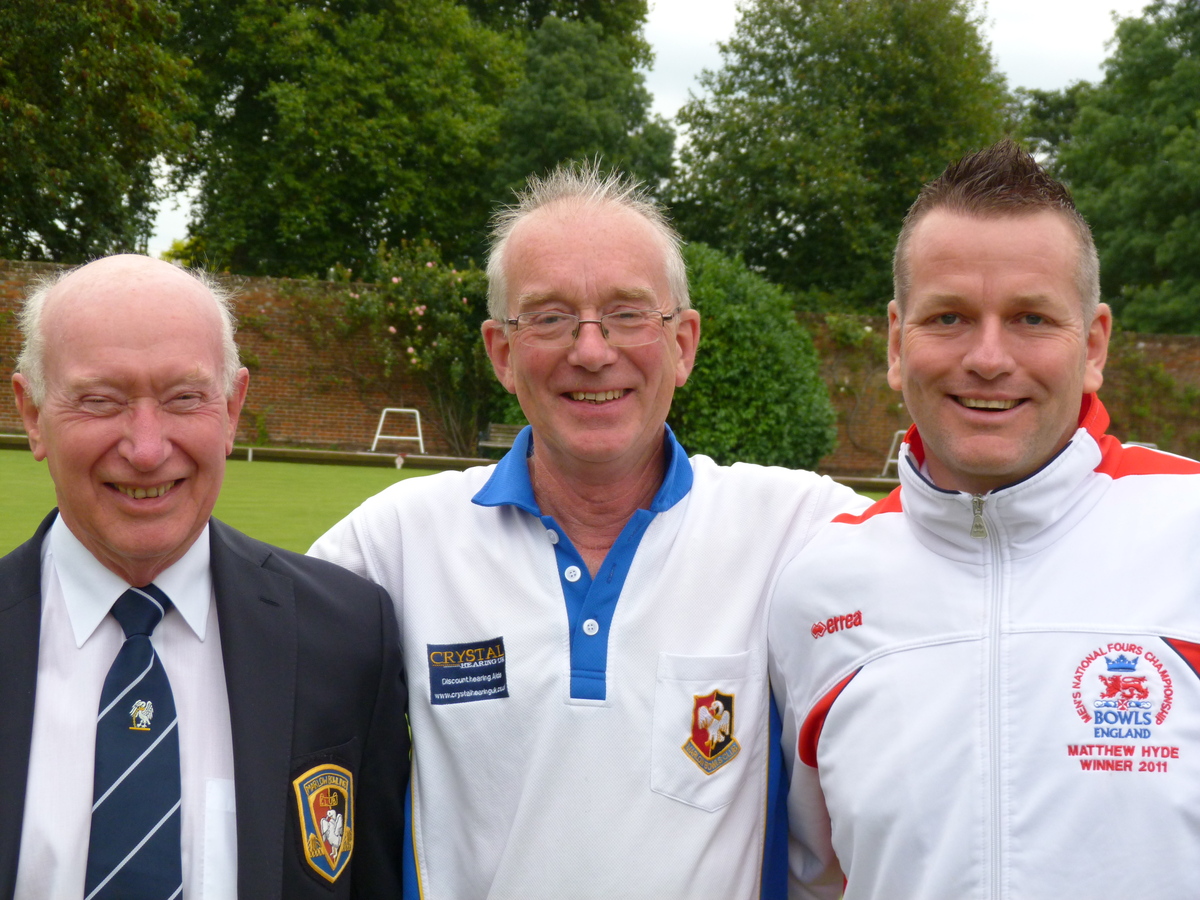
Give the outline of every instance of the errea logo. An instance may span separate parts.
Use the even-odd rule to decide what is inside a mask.
[[[815,623],[810,630],[814,639],[820,638],[826,634],[840,631],[863,624],[862,612],[860,610],[850,614],[834,616],[822,622]]]

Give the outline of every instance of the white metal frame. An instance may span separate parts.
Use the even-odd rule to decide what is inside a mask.
[[[899,453],[899,449],[906,433],[907,429],[895,431],[890,445],[880,477],[883,478],[888,478],[888,470],[893,467],[896,467],[896,477],[898,477]]]
[[[382,440],[417,441],[421,455],[425,453],[420,416],[419,410],[408,408],[383,408],[371,448],[371,452],[375,452],[378,442]],[[389,413],[411,414],[415,419],[416,435],[395,435],[383,433],[385,421]]]

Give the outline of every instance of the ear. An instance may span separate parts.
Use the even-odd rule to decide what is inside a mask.
[[[515,393],[515,379],[513,375],[511,363],[512,344],[505,325],[498,320],[490,319],[482,323],[481,328],[486,350],[497,378],[509,393]]]
[[[227,409],[227,426],[226,457],[232,452],[234,442],[237,430],[240,413],[243,407],[247,393],[249,377],[248,368],[242,367],[235,376],[233,394],[226,399]]]
[[[27,379],[22,375],[17,373],[12,376],[12,382],[16,404],[28,437],[29,444],[35,460],[40,461],[44,460],[47,454],[40,432],[40,410],[34,404],[30,395],[30,388]]]
[[[694,366],[697,349],[700,338],[700,314],[694,309],[689,308],[678,313],[678,320],[675,337],[677,353],[676,370],[676,387],[680,387],[685,384]]]
[[[1087,333],[1086,357],[1083,389],[1085,393],[1093,393],[1099,390],[1103,381],[1103,369],[1106,363],[1108,346],[1111,335],[1112,321],[1111,310],[1107,304],[1100,303]]]
[[[901,374],[901,354],[900,350],[901,342],[902,317],[897,302],[893,300],[888,303],[888,364],[887,377],[889,386],[896,391],[902,391],[903,384]]]

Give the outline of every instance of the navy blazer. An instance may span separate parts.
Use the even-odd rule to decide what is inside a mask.
[[[306,898],[400,898],[405,794],[409,769],[406,694],[393,606],[385,590],[335,565],[261,543],[212,518],[210,525],[211,565],[231,718],[235,782],[239,896],[245,900],[302,900]],[[43,520],[32,539],[0,560],[0,696],[5,698],[0,720],[0,783],[6,786],[8,821],[22,822],[34,707],[41,608],[41,548],[56,511]],[[291,780],[326,762],[344,767],[354,775],[354,839],[350,863],[332,885],[305,861],[299,808]],[[19,827],[0,830],[0,898],[13,896],[21,836]]]

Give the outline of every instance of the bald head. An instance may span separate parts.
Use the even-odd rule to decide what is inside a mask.
[[[222,384],[226,397],[233,396],[239,365],[238,352],[234,338],[235,325],[229,293],[204,273],[185,270],[166,262],[139,255],[128,254],[106,257],[62,273],[40,284],[26,299],[19,314],[19,326],[25,338],[17,362],[17,370],[27,381],[30,400],[39,407],[45,399],[47,352],[56,343],[55,336],[72,311],[103,313],[120,322],[130,317],[174,315],[189,307],[204,320],[211,320],[222,360]]]

